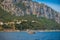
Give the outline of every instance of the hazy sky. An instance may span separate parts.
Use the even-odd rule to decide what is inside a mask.
[[[40,2],[45,4],[49,6],[55,10],[59,12],[60,12],[60,0],[34,0],[32,1],[36,1],[40,3]]]

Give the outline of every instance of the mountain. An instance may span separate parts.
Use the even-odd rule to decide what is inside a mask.
[[[54,10],[48,6],[42,3],[39,4],[38,2],[35,2],[31,0],[4,0],[1,4],[4,9],[7,9],[5,10],[11,13],[11,15],[19,16],[30,15],[36,15],[36,17],[46,17],[48,19],[54,20],[58,23],[60,23],[60,13]]]
[[[21,22],[23,23],[18,25],[16,24],[15,23],[16,29],[19,29],[19,31],[21,27],[20,27],[22,24],[23,29],[36,29],[34,30],[41,29],[45,29],[43,30],[48,29],[53,29],[51,30],[56,29],[60,29],[60,23],[59,25],[60,21],[60,14],[59,13],[48,6],[42,3],[40,4],[31,0],[3,0],[5,1],[1,2],[0,7],[0,21],[6,22],[10,22],[16,20],[22,21],[23,20],[27,20],[27,22]],[[5,27],[4,26],[4,28],[5,28]]]

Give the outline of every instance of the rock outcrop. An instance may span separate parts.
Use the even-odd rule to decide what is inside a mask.
[[[46,17],[46,18],[54,20],[58,23],[60,23],[60,13],[54,10],[48,6],[42,3],[34,2],[31,0],[4,0],[1,4],[4,10],[5,10],[12,13],[10,14],[13,15],[18,16],[31,15],[36,15],[36,17]]]

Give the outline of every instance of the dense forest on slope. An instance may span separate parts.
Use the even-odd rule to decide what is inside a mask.
[[[23,31],[23,29],[27,29],[38,30],[43,30],[41,29],[46,30],[44,29],[51,30],[55,29],[53,30],[60,29],[60,25],[58,24],[54,21],[44,18],[38,18],[34,16],[23,16],[25,17],[20,17],[20,21],[21,19],[25,20],[29,20],[27,22],[23,21],[22,22],[22,23],[18,25],[19,24],[16,24],[16,28],[20,30],[21,30],[21,26]],[[36,22],[31,22],[34,21]]]
[[[5,22],[6,21],[10,21],[12,17],[9,13],[5,11],[0,7],[0,20],[4,21]]]
[[[12,22],[14,19],[19,20],[23,22],[19,23],[21,24],[15,24],[16,29],[21,30],[31,29],[34,30],[45,30],[45,29],[49,30],[53,30],[60,29],[60,25],[54,21],[44,18],[37,18],[36,16],[30,15],[26,15],[26,16],[14,17],[13,16]],[[6,27],[3,26],[3,28],[10,28],[9,25],[5,25]],[[28,21],[23,21],[21,20],[26,20]],[[34,21],[36,22],[33,22]]]

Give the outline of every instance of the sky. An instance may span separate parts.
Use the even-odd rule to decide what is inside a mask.
[[[34,0],[32,1],[36,1],[40,3],[43,3],[49,6],[53,9],[58,12],[60,12],[60,0]]]

